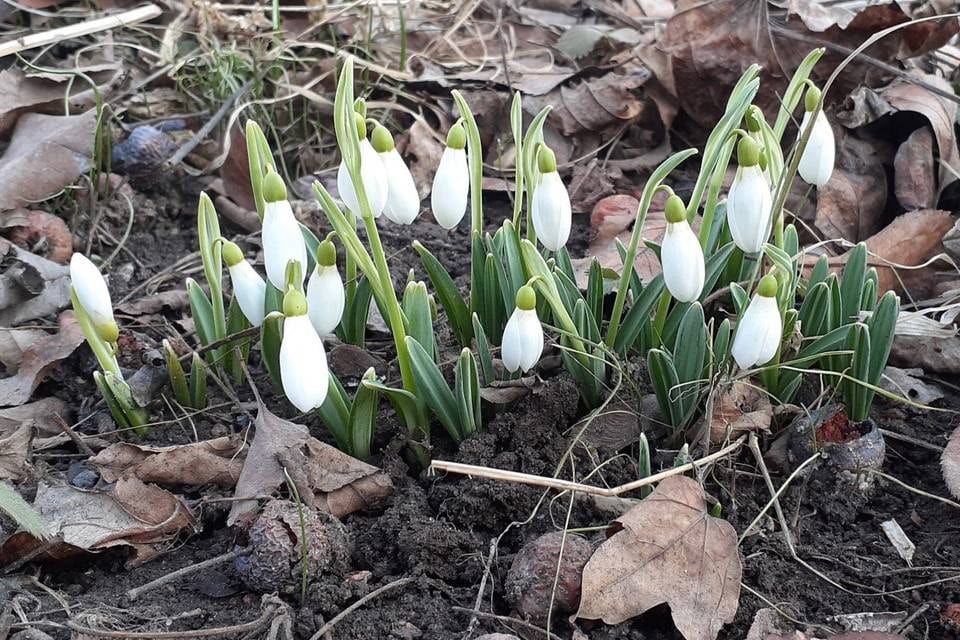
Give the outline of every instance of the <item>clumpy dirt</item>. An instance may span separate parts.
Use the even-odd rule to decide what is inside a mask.
[[[565,528],[577,531],[595,545],[603,542],[605,525],[616,515],[600,510],[593,501],[527,486],[478,478],[415,474],[403,460],[400,429],[389,410],[382,410],[373,461],[389,473],[397,490],[382,511],[352,514],[343,519],[353,544],[348,575],[312,575],[306,601],[301,603],[298,583],[280,593],[292,623],[292,637],[304,639],[360,598],[404,578],[412,580],[384,592],[337,623],[328,637],[337,640],[445,640],[464,637],[482,582],[485,586],[479,609],[487,615],[478,618],[473,631],[515,633],[526,639],[545,638],[543,632],[517,622],[505,596],[506,573],[519,548],[543,534]],[[794,479],[780,501],[802,566],[789,552],[772,509],[742,542],[744,588],[737,617],[719,636],[731,640],[744,639],[758,609],[774,606],[797,621],[797,626],[822,635],[844,627],[830,616],[869,611],[897,611],[911,617],[908,638],[955,638],[940,620],[944,607],[960,601],[960,520],[956,508],[877,476],[865,492],[815,469],[810,475]],[[27,564],[23,571],[63,594],[76,619],[91,627],[186,632],[250,622],[262,613],[261,595],[246,590],[232,562],[225,562],[164,585],[131,603],[124,593],[163,575],[234,550],[243,537],[225,526],[230,496],[206,491],[185,495],[201,514],[202,533],[176,542],[158,560],[128,568],[123,549],[72,559]],[[438,427],[434,457],[525,473],[617,485],[638,477],[631,450],[610,460],[594,460],[572,445],[570,428],[581,416],[575,383],[564,374],[548,371],[527,397],[486,416],[485,428],[456,449]],[[137,195],[141,211],[130,239],[142,248],[139,263],[118,258],[116,266],[131,275],[113,282],[120,297],[194,249],[193,206],[196,190],[188,187],[185,193]],[[878,401],[874,417],[883,429],[933,446],[924,446],[888,435],[884,472],[921,491],[945,497],[937,450],[959,420],[951,413],[924,413]],[[742,534],[771,496],[747,450],[717,464],[703,479],[707,491],[719,501],[723,516]],[[197,434],[173,419],[150,432],[149,441],[167,444],[243,431],[249,426],[248,416],[233,406],[217,406],[192,422]],[[55,394],[71,402],[81,415],[95,410],[91,355],[81,348],[37,394]],[[617,627],[581,621],[580,629],[591,640],[679,640],[665,605]],[[419,237],[463,284],[468,270],[468,234],[464,228],[448,233],[426,221],[415,229]],[[65,623],[63,608],[47,594],[27,584],[8,585],[0,579],[0,605],[6,592],[30,591],[25,612],[32,626],[58,638],[71,638],[71,631],[44,623]],[[411,229],[385,225],[383,234],[398,285],[411,267],[421,274],[418,257],[409,249]],[[911,566],[897,555],[879,525],[892,517],[918,547]],[[173,313],[162,326],[126,326],[156,342],[172,329],[184,330]],[[281,415],[293,417],[292,409],[272,392],[261,371],[254,374],[268,404]],[[551,627],[555,638],[572,638],[576,629],[562,616],[554,616]],[[393,356],[390,343],[373,341],[370,351],[386,362]],[[659,451],[653,471],[672,466],[673,451]],[[331,441],[316,418],[306,420],[314,436]],[[109,430],[93,419],[79,428],[84,434]],[[180,287],[185,273],[175,272],[160,289]],[[64,472],[69,459],[50,462],[53,472]],[[586,222],[572,236],[587,242]],[[773,483],[780,487],[787,474],[774,473]],[[248,390],[238,389],[243,402],[251,399]],[[506,202],[492,207],[493,211],[509,211]],[[251,637],[268,637],[263,628]],[[955,397],[946,406],[960,407]]]

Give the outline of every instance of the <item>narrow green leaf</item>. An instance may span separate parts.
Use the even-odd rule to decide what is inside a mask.
[[[365,379],[360,382],[364,386],[373,388],[386,397],[390,402],[397,414],[406,426],[409,436],[421,445],[429,444],[429,425],[420,422],[418,415],[418,409],[417,398],[405,389],[389,387],[375,379]]]
[[[418,241],[414,241],[412,245],[414,249],[418,254],[436,293],[438,300],[446,313],[452,329],[459,343],[463,346],[469,345],[473,333],[470,318],[470,313],[468,307],[448,272],[433,255]]]
[[[665,285],[662,274],[658,274],[642,291],[628,311],[624,318],[622,326],[617,336],[614,346],[615,351],[623,355],[633,346],[645,327],[650,326],[651,322],[651,313],[658,302]]]
[[[713,254],[706,259],[705,270],[705,277],[703,291],[701,295],[701,300],[707,297],[713,290],[721,274],[722,274],[736,247],[733,242],[728,242],[721,247]]]
[[[207,400],[207,368],[199,354],[194,352],[191,364],[190,383],[190,401],[189,406],[195,409],[200,410],[206,408]]]
[[[482,424],[481,411],[479,374],[476,360],[469,348],[463,348],[456,364],[454,390],[460,422],[464,437],[468,437],[480,429]]]
[[[442,372],[433,359],[413,337],[407,336],[406,341],[409,351],[411,363],[418,391],[422,399],[445,428],[452,439],[458,444],[463,440],[465,435],[459,422],[459,416],[456,401],[453,394],[445,382]]]
[[[713,345],[713,360],[717,363],[722,363],[726,361],[729,354],[729,350],[732,333],[732,325],[730,319],[726,317],[717,329]]]
[[[742,316],[749,302],[749,296],[742,286],[735,282],[731,282],[730,287],[731,297],[734,304],[735,310],[737,316]]]
[[[496,378],[492,355],[489,341],[483,328],[478,315],[475,312],[472,316],[473,331],[476,347],[479,358],[481,379],[484,386],[489,386]]]
[[[279,363],[279,356],[282,338],[282,324],[284,317],[281,312],[271,312],[265,317],[261,327],[261,355],[263,363],[270,376],[275,388],[278,392],[282,391],[282,382]]]
[[[351,455],[361,460],[367,460],[370,456],[376,418],[378,409],[379,393],[375,387],[361,384],[358,388],[353,403],[350,414]],[[371,367],[365,372],[363,379],[376,379],[375,370]]]
[[[671,398],[671,392],[675,393],[679,383],[678,377],[672,359],[669,354],[659,349],[652,349],[648,354],[648,370],[657,400],[665,419],[675,428],[682,428],[682,412],[676,400]]]
[[[896,323],[899,315],[899,301],[895,293],[891,291],[884,294],[871,316],[867,321],[871,342],[871,354],[866,381],[875,387],[879,384],[883,371],[886,366],[895,336]]]
[[[351,452],[353,444],[351,429],[351,414],[353,406],[353,401],[347,393],[338,378],[333,372],[329,372],[329,381],[327,397],[317,411],[321,420],[336,440],[338,448],[346,452]]]
[[[601,325],[603,318],[604,285],[603,276],[603,271],[598,260],[594,257],[591,261],[588,273],[588,277],[586,295],[586,301],[597,325]]]
[[[201,345],[205,346],[216,340],[212,305],[209,299],[198,283],[189,277],[186,282],[186,288],[197,335]]]
[[[403,297],[403,311],[407,321],[407,334],[412,337],[435,359],[437,351],[437,346],[435,340],[428,294],[425,283],[421,282],[411,282],[406,287]]]
[[[49,540],[50,534],[47,525],[42,516],[28,503],[24,500],[14,488],[4,482],[0,482],[0,510],[13,519],[14,523],[38,540]]]
[[[861,242],[852,250],[843,270],[840,292],[842,305],[842,323],[856,322],[858,318],[866,273],[867,249],[866,244]]]
[[[182,406],[190,406],[190,394],[185,372],[177,354],[173,349],[168,340],[163,340],[162,345],[166,360],[169,379],[172,391],[177,402]]]
[[[799,312],[799,321],[802,334],[806,337],[815,337],[821,335],[825,332],[830,301],[830,288],[827,283],[821,281],[808,290],[801,304]]]
[[[808,283],[808,290],[817,284],[826,280],[829,274],[829,263],[827,255],[822,255],[818,259],[813,268]]]

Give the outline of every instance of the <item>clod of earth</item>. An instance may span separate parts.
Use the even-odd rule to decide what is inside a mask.
[[[248,553],[237,558],[234,564],[245,585],[252,590],[265,593],[274,591],[291,592],[301,582],[303,570],[311,580],[324,573],[345,574],[351,553],[351,543],[346,529],[336,517],[304,505],[302,526],[297,505],[289,501],[273,500],[267,504],[248,529]],[[306,539],[306,568],[303,563],[304,535]]]
[[[585,565],[593,553],[593,546],[582,536],[557,531],[543,535],[526,544],[515,557],[508,573],[505,586],[507,599],[522,616],[538,624],[545,624],[551,615],[557,617],[575,611],[580,601],[582,572]]]
[[[941,461],[942,469],[945,483],[954,497],[960,499],[960,428],[957,428],[953,433],[944,451]],[[958,622],[960,622],[960,610],[958,613]]]
[[[837,471],[858,474],[881,467],[885,456],[885,442],[877,426],[871,419],[858,425],[850,422],[843,410],[838,405],[832,405],[797,416],[789,428],[790,438],[788,446],[789,458],[793,465],[798,465],[818,451],[822,453],[829,465]]]

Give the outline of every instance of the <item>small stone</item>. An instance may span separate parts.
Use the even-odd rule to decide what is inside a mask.
[[[524,617],[537,624],[545,624],[552,606],[554,616],[574,612],[579,606],[583,568],[593,553],[593,546],[582,536],[557,531],[546,534],[524,545],[514,559],[506,578],[506,599]],[[558,575],[557,568],[561,547],[563,552]]]

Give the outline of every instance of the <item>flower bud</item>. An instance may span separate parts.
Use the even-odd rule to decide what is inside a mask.
[[[772,274],[762,278],[755,294],[739,321],[731,350],[731,354],[741,369],[748,369],[752,367],[766,364],[775,357],[782,338],[782,321],[776,297],[778,288],[777,280]]]
[[[535,366],[539,360],[544,346],[544,333],[536,311],[536,295],[532,287],[525,285],[519,289],[516,298],[516,307],[506,325],[503,335],[501,350],[501,358],[506,369],[512,373],[520,369],[525,373]]]
[[[307,304],[305,296],[292,288],[284,297],[283,308],[284,313],[283,334],[279,355],[281,380],[284,392],[290,402],[301,411],[306,413],[322,405],[328,392],[329,376],[323,342],[314,329],[307,315]]]
[[[116,342],[119,336],[119,329],[113,315],[112,301],[106,282],[98,269],[87,257],[80,253],[74,253],[71,258],[70,267],[71,284],[80,305],[89,318],[100,338],[107,342]]]
[[[258,327],[262,324],[265,313],[265,305],[266,283],[245,258],[242,251],[235,243],[228,241],[223,241],[222,255],[227,265],[233,289],[233,294],[243,314],[252,325]]]
[[[345,289],[336,265],[336,252],[333,244],[330,240],[326,240],[318,246],[316,266],[308,281],[306,299],[309,318],[317,334],[323,336],[332,334],[341,321],[345,305]]]
[[[811,118],[812,114],[820,100],[820,90],[812,86],[807,91],[805,99],[806,110],[798,134],[798,142],[811,123],[813,128],[801,156],[798,167],[798,172],[805,182],[820,187],[827,183],[833,171],[835,162],[835,140],[832,128],[822,110],[817,114],[816,118]]]
[[[760,165],[760,148],[750,137],[742,137],[738,146],[738,155],[739,167],[729,190],[727,202],[727,219],[734,242],[745,253],[752,254],[760,251],[770,234],[772,223],[771,215],[772,205],[772,197],[769,184]]]
[[[376,218],[382,214],[387,200],[388,190],[387,175],[382,160],[369,141],[365,136],[365,124],[359,145],[360,151],[360,176],[372,214]],[[362,215],[356,191],[345,162],[342,160],[338,168],[337,179],[337,185],[340,197],[346,207],[356,215]]]
[[[381,125],[377,125],[372,134],[372,145],[377,152],[383,164],[387,182],[387,197],[384,212],[388,219],[397,224],[411,224],[420,212],[420,197],[414,180],[409,169],[396,149],[390,132]]]
[[[448,132],[447,145],[443,153],[433,181],[431,196],[431,209],[438,224],[447,230],[457,226],[465,215],[469,190],[469,171],[466,152],[466,134],[461,123],[456,123]]]
[[[665,214],[667,226],[661,246],[661,261],[665,285],[672,296],[679,302],[693,302],[699,298],[704,284],[705,272],[704,256],[698,239],[686,220],[686,209],[681,198],[672,194],[667,200]]]
[[[287,265],[291,260],[300,263],[300,273],[305,274],[307,263],[307,253],[300,226],[286,197],[286,190],[282,180],[278,174],[271,170],[264,179],[263,184],[266,203],[262,227],[262,240],[267,278],[274,287],[282,291],[286,289],[286,281]]]
[[[549,250],[556,251],[565,246],[570,234],[571,224],[571,205],[568,193],[557,171],[555,153],[544,144],[538,152],[538,163],[541,173],[540,180],[535,190],[531,209],[534,229],[540,242]]]

